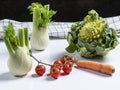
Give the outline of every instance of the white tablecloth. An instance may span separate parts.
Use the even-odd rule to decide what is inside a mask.
[[[115,49],[111,51],[102,59],[103,58],[93,59],[99,62],[110,64],[114,66],[115,68],[115,73],[111,76],[110,76],[93,71],[85,69],[81,69],[73,68],[72,73],[71,71],[70,75],[62,75],[56,80],[53,79],[48,76],[50,68],[48,67],[50,66],[46,66],[47,70],[47,71],[44,76],[40,77],[36,77],[34,69],[37,64],[36,61],[33,60],[33,66],[31,71],[25,76],[21,78],[19,77],[14,77],[10,75],[7,64],[8,58],[9,57],[8,52],[4,43],[1,40],[0,45],[0,90],[119,90],[120,86],[120,46],[119,44]],[[62,55],[67,54],[68,54],[65,50],[65,48],[68,44],[66,40],[64,39],[53,39],[55,40],[50,40],[50,41],[49,45],[45,51],[33,51],[33,55],[40,60],[41,60],[44,62],[52,64],[55,60],[59,59]],[[76,54],[76,58],[79,59],[86,59],[84,58],[78,57]]]

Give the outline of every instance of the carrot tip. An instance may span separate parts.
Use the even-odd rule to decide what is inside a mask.
[[[112,70],[112,73],[116,72],[115,71],[114,67]]]

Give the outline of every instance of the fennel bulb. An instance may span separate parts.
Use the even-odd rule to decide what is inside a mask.
[[[28,31],[27,28],[21,29],[18,30],[18,36],[19,37],[15,36],[15,32],[13,26],[13,25],[10,21],[7,27],[6,25],[4,28],[5,32],[4,40],[9,53],[8,66],[10,73],[15,76],[21,76],[25,75],[31,70],[32,66],[32,59],[30,55],[28,54],[30,54],[29,49],[28,35]]]
[[[45,47],[47,47],[49,43],[49,39],[48,30],[47,28],[49,23],[50,22],[52,17],[56,12],[52,10],[49,9],[50,6],[48,5],[44,5],[44,6],[36,2],[37,3],[33,3],[27,8],[30,9],[31,13],[32,15],[33,13],[33,28],[32,35],[30,41],[31,47],[36,50],[43,50],[47,48]]]
[[[15,49],[15,53],[17,53],[9,57],[8,64],[9,69],[11,74],[15,76],[21,76],[27,74],[27,72],[31,70],[32,64],[31,60],[32,62],[32,60],[30,55],[28,55],[29,51],[27,50],[28,48],[27,49],[24,45],[24,47],[18,47],[16,51]]]
[[[33,30],[32,35],[30,41],[31,47],[35,49],[36,50],[42,50],[46,49],[46,48],[48,45],[49,41],[49,37],[47,28],[41,28],[38,30]]]

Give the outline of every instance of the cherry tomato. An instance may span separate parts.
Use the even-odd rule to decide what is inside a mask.
[[[74,64],[76,60],[75,57],[71,56],[70,55],[68,61],[73,63]]]
[[[70,73],[72,70],[72,68],[70,64],[66,64],[63,66],[63,70],[65,74],[70,74]]]
[[[62,64],[61,60],[56,60],[54,63],[54,65],[58,65],[62,66]]]
[[[60,59],[62,63],[62,64],[66,64],[64,63],[68,60],[69,56],[67,55],[65,55],[60,58]]]
[[[76,60],[73,56],[63,55],[65,56],[61,57],[61,59],[60,59],[63,64],[65,64],[67,62],[72,62],[74,64]]]
[[[44,65],[37,65],[35,69],[36,74],[40,76],[41,76],[45,73],[46,69]]]
[[[75,63],[67,61],[65,64],[69,64],[71,68],[74,64]]]
[[[60,60],[56,60],[53,65],[54,66],[55,66],[61,70],[62,65],[63,65],[61,61]]]
[[[54,66],[52,66],[50,70],[50,76],[54,78],[55,79],[57,79],[60,75],[60,69]]]
[[[50,67],[55,67],[61,70],[61,66],[59,65],[54,64],[54,65]]]

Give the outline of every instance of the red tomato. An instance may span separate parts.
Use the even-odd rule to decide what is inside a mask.
[[[70,64],[66,64],[63,66],[63,70],[65,74],[70,74],[70,73],[72,70],[72,68]]]
[[[57,64],[54,65],[51,67],[55,67],[61,70],[61,66],[59,65],[55,65]]]
[[[74,64],[76,60],[75,57],[71,56],[70,55],[68,61],[73,63]]]
[[[68,60],[69,56],[67,55],[65,55],[60,58],[60,59],[62,63],[62,64],[66,64],[64,63]]]
[[[54,65],[57,65],[62,66],[62,62],[60,60],[56,60],[54,63]]]
[[[65,56],[61,57],[61,59],[60,59],[63,64],[65,64],[67,62],[72,62],[74,64],[76,60],[73,56],[63,55]]]
[[[45,73],[46,69],[44,65],[37,65],[35,69],[36,74],[40,76],[41,76]]]
[[[54,66],[52,68],[51,66],[50,72],[50,76],[54,78],[55,79],[57,79],[60,75],[60,69]]]
[[[65,64],[69,64],[71,68],[74,64],[75,63],[67,61]]]

